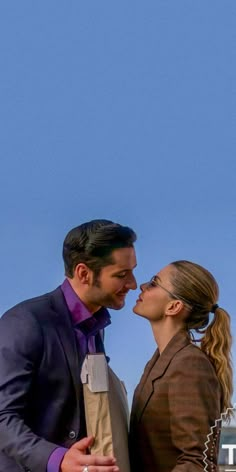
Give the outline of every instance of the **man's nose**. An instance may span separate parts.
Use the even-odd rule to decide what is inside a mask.
[[[126,286],[130,289],[135,290],[137,287],[137,283],[135,278],[133,274],[132,273],[129,279],[126,284]]]

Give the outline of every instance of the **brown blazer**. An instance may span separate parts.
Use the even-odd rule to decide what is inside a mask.
[[[158,349],[146,366],[140,382],[135,391],[131,413],[130,442],[131,468],[133,472],[199,472],[204,470],[212,472],[217,470],[217,459],[219,436],[219,428],[213,428],[214,434],[210,436],[210,442],[206,448],[207,435],[211,432],[211,428],[220,417],[221,413],[221,388],[213,367],[207,356],[196,346],[191,343],[187,334],[181,331],[173,337],[160,356]]]

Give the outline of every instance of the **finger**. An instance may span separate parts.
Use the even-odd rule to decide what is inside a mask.
[[[115,458],[110,456],[99,456],[95,455],[83,454],[75,448],[71,447],[66,453],[62,461],[61,465],[60,472],[85,472],[89,467],[89,472],[119,472],[119,467],[117,470],[116,462]]]
[[[71,446],[71,449],[76,449],[81,452],[83,453],[87,448],[91,447],[94,441],[94,440],[93,436],[88,436],[90,437],[86,437],[78,441]]]
[[[115,466],[92,466],[87,465],[88,472],[120,472],[120,471],[119,467]],[[84,472],[85,468],[84,466],[79,470],[82,472]]]
[[[108,472],[107,466],[108,467],[112,467],[116,466],[116,459],[112,456],[108,456],[88,455],[82,455],[82,454],[78,456],[78,461],[81,466],[90,466],[90,470],[94,467],[95,467],[94,471],[95,471],[97,466],[99,472],[100,472],[100,467],[104,468],[105,467],[104,471]],[[102,472],[103,468],[101,471]]]

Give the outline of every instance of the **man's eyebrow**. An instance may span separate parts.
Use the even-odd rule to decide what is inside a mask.
[[[115,273],[132,272],[133,271],[133,267],[132,269],[128,268],[119,268],[121,269],[117,269],[115,272]]]

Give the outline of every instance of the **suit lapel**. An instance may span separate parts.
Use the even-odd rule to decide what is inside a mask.
[[[158,348],[151,359],[147,364],[145,368],[142,376],[140,382],[136,388],[133,400],[131,417],[135,411],[135,416],[138,421],[153,391],[153,387],[152,382],[149,381],[149,376],[154,366],[157,362],[160,356]]]
[[[135,395],[133,406],[135,413],[136,420],[139,421],[144,410],[154,390],[154,381],[163,376],[171,361],[177,352],[182,349],[190,343],[187,333],[180,331],[172,338],[160,356],[158,349],[155,353],[152,358],[147,365],[144,372],[139,385],[136,390]]]
[[[68,366],[72,379],[76,392],[78,392],[78,381],[80,369],[78,354],[75,335],[73,328],[69,311],[64,299],[64,297],[60,288],[57,288],[52,294],[52,307],[55,313],[55,328],[57,331],[64,351]]]

